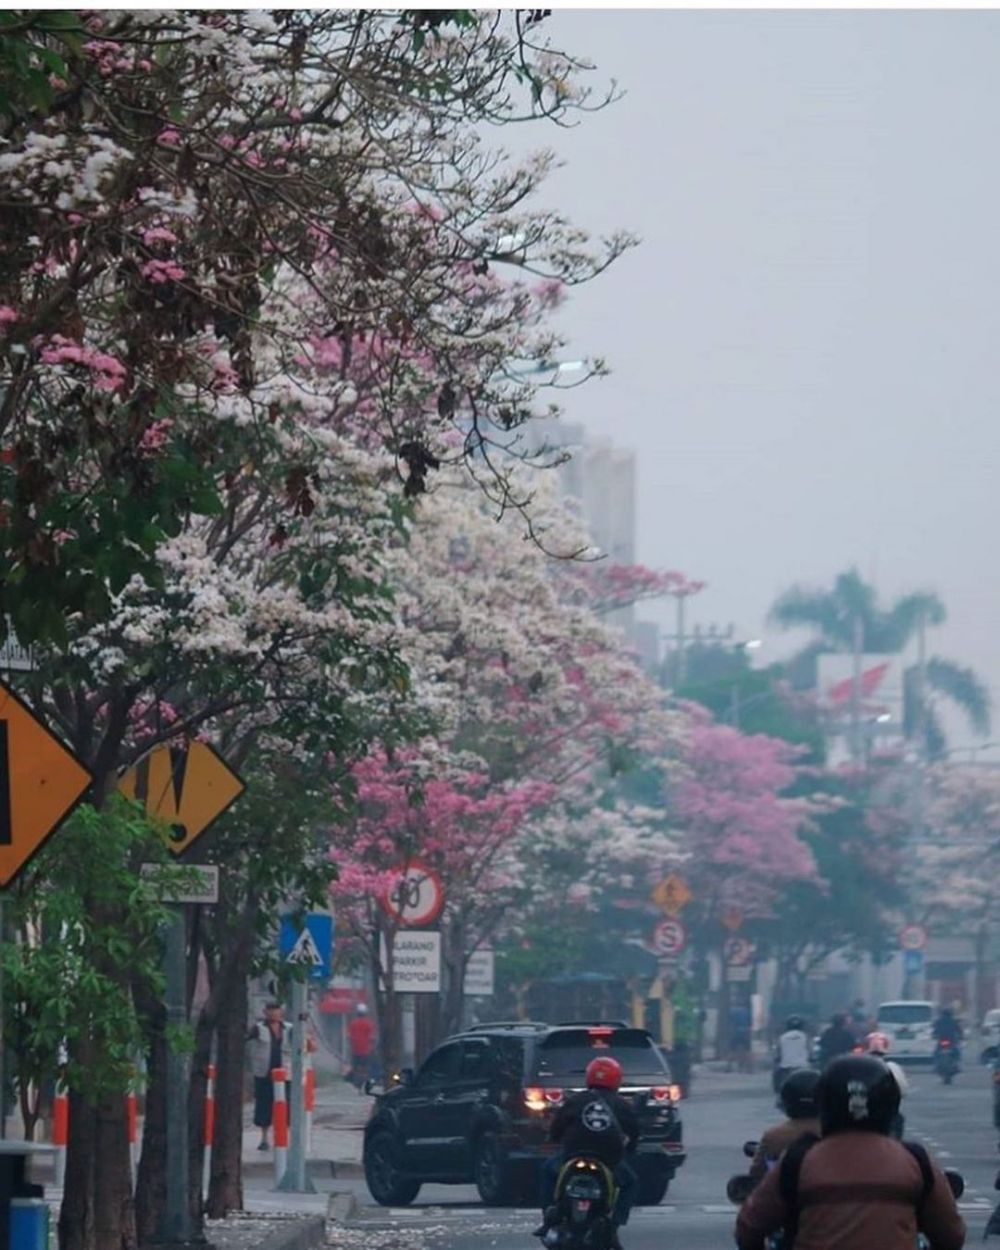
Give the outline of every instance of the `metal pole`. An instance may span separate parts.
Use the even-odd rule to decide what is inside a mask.
[[[677,618],[676,641],[677,649],[676,686],[682,686],[686,678],[686,666],[684,622],[685,608],[685,597],[683,593],[676,596],[677,607]]]
[[[189,1056],[168,1046],[166,1060],[166,1200],[156,1241],[160,1243],[188,1244],[194,1241],[190,1207],[189,1184],[188,1101],[189,1081]],[[186,917],[183,903],[170,906],[171,917],[167,928],[164,966],[166,985],[165,1001],[168,1029],[176,1034],[186,1023]]]
[[[861,618],[855,614],[853,625],[852,649],[853,653],[851,699],[851,760],[856,766],[862,763],[862,748],[860,726],[860,703],[863,636],[863,624]]]
[[[292,1072],[290,1141],[286,1171],[278,1186],[279,1191],[306,1193],[317,1192],[306,1172],[305,1074],[306,1024],[308,1018],[307,1005],[307,987],[306,982],[298,979],[293,982],[291,990],[292,1025]]]

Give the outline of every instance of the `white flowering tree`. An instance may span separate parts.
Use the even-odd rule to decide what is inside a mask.
[[[130,12],[3,16],[0,63],[8,65],[0,209],[0,536],[7,561],[0,613],[41,650],[28,690],[95,772],[93,803],[102,808],[122,768],[156,743],[208,734],[239,762],[254,748],[268,757],[347,760],[385,730],[409,684],[383,565],[408,506],[450,462],[531,527],[528,493],[510,484],[536,388],[519,369],[549,358],[558,345],[542,321],[555,292],[593,276],[628,243],[615,238],[597,255],[562,217],[530,206],[549,159],[516,166],[495,155],[483,136],[485,124],[565,111],[587,101],[570,86],[571,61],[546,46],[523,16],[330,11]],[[76,1093],[59,1239],[67,1250],[135,1244],[121,1099],[85,1108]],[[116,918],[90,898],[92,922],[113,927]]]
[[[615,762],[675,733],[677,719],[662,712],[660,689],[642,674],[618,637],[601,623],[576,580],[538,547],[527,543],[513,516],[496,519],[478,491],[456,479],[440,484],[419,503],[410,539],[391,556],[392,578],[400,619],[400,647],[411,674],[413,696],[433,734],[415,751],[401,751],[393,744],[355,769],[359,803],[358,819],[332,831],[332,853],[338,865],[337,907],[370,961],[380,994],[383,1042],[392,1061],[399,1057],[399,1018],[391,971],[383,965],[381,937],[391,943],[394,928],[380,904],[393,870],[415,857],[439,871],[448,897],[441,923],[445,982],[437,1030],[453,1029],[460,1022],[464,968],[472,951],[515,928],[536,902],[607,871],[610,847],[618,865],[663,852],[662,834],[639,808],[595,811]],[[532,503],[536,529],[549,549],[570,552],[586,547],[586,538],[549,488],[541,488]],[[576,856],[570,881],[545,878],[541,846],[558,849],[561,841]]]

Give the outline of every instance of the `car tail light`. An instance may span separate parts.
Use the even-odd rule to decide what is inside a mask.
[[[596,1026],[588,1029],[588,1036],[595,1039],[606,1039],[611,1037],[615,1030],[609,1026]]]
[[[951,1041],[948,1039],[941,1039],[939,1043],[941,1049],[944,1050],[951,1048]]]
[[[547,1088],[544,1092],[545,1101],[550,1106],[559,1106],[563,1102],[564,1096],[563,1090],[559,1088]]]
[[[650,1091],[650,1100],[655,1103],[679,1102],[682,1098],[682,1087],[676,1083],[669,1086],[652,1087]]]
[[[524,1089],[524,1102],[526,1107],[532,1111],[545,1111],[549,1105],[546,1098],[546,1092],[543,1088],[537,1087],[529,1087]]]

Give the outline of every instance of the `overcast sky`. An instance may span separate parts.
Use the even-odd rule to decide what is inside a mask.
[[[1000,739],[1000,628],[998,422],[1000,402],[1000,14],[988,12],[678,12],[561,10],[545,22],[553,41],[592,60],[628,92],[623,100],[569,132],[533,126],[520,133],[517,146],[549,144],[566,160],[543,198],[595,231],[632,228],[644,243],[589,289],[576,294],[560,321],[574,339],[570,353],[606,355],[614,376],[567,398],[567,417],[639,451],[638,556],[646,564],[678,568],[710,583],[691,611],[702,624],[735,622],[739,636],[766,638],[762,661],[788,653],[791,641],[764,624],[773,597],[796,579],[824,586],[854,562],[887,597],[925,586],[944,596],[950,620],[929,637],[932,651],[975,666],[994,689]]]

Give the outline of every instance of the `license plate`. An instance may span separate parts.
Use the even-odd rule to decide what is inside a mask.
[[[913,1037],[913,1033],[907,1028],[900,1028],[897,1033],[897,1037],[900,1039],[909,1039]]]

